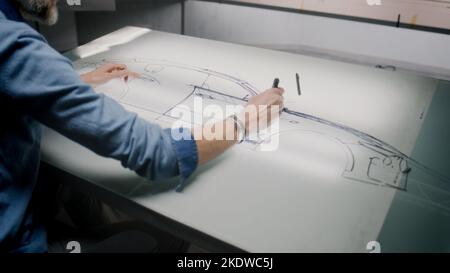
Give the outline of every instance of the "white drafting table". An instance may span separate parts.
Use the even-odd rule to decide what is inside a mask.
[[[236,87],[235,79],[244,87],[248,84],[260,91],[270,87],[274,78],[279,77],[286,90],[286,107],[308,115],[299,117],[283,113],[280,123],[279,150],[271,152],[260,152],[252,142],[234,147],[216,160],[198,170],[182,193],[176,193],[174,187],[178,180],[150,182],[121,167],[119,162],[99,156],[53,131],[45,128],[42,142],[42,160],[53,167],[87,183],[90,190],[97,188],[110,195],[119,207],[126,203],[151,222],[166,218],[171,223],[178,223],[197,239],[203,234],[238,249],[253,252],[286,252],[321,251],[355,252],[365,251],[367,242],[377,239],[395,192],[404,185],[400,178],[405,170],[404,158],[411,153],[437,84],[434,80],[402,72],[395,72],[268,50],[201,39],[131,27],[127,27],[96,40],[67,54],[75,61],[75,67],[81,71],[92,68],[104,61],[124,62],[132,69],[138,70],[146,76],[124,88],[121,81],[112,82],[98,89],[117,99],[128,109],[151,121],[170,127],[171,118],[160,114],[196,85],[203,86],[194,94],[208,98],[208,90],[217,90],[241,97],[242,86]],[[379,158],[379,151],[364,140],[348,140],[348,127],[364,132],[399,149],[389,160],[402,168],[402,173],[384,172],[386,161]],[[345,133],[310,119],[316,117],[346,125]],[[302,96],[298,96],[294,76],[297,71],[301,76]],[[349,152],[353,159],[353,170],[349,171]],[[193,102],[188,99],[183,101],[187,104]],[[400,151],[404,156],[395,157]]]

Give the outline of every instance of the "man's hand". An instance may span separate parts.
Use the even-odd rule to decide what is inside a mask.
[[[244,122],[248,133],[251,134],[263,129],[269,126],[273,120],[279,116],[279,114],[283,109],[283,99],[284,88],[271,88],[257,95],[250,98],[243,112],[238,115],[239,119]]]
[[[128,70],[125,64],[106,64],[91,72],[81,75],[82,80],[87,83],[94,86],[102,84],[107,82],[112,79],[117,78],[123,78],[127,82],[130,77],[134,78],[138,78],[139,74]]]
[[[237,133],[235,130],[235,124],[233,119],[227,118],[225,120],[203,127],[195,127],[192,132],[197,144],[197,148],[199,159],[199,166],[216,157],[237,142]],[[245,122],[247,133],[250,134],[269,126],[271,121],[275,118],[274,115],[278,115],[283,109],[283,98],[284,88],[272,88],[250,98],[245,108],[241,113],[237,114],[238,119]],[[224,128],[225,135],[224,135],[225,140],[208,140],[204,139],[204,132],[206,128],[206,132],[215,131],[211,129],[219,127]],[[231,134],[235,138],[231,140],[227,140],[225,136],[229,134],[228,130],[232,129]]]

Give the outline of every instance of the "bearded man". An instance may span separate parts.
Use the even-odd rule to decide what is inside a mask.
[[[155,179],[179,176],[183,180],[189,177],[199,165],[212,159],[236,143],[238,136],[242,134],[242,127],[249,128],[249,121],[258,121],[260,114],[243,120],[244,126],[237,126],[236,116],[210,126],[224,126],[227,133],[236,137],[230,140],[219,139],[207,140],[202,137],[203,128],[185,129],[192,138],[177,140],[172,137],[171,130],[146,122],[135,114],[127,111],[114,100],[94,91],[90,85],[99,84],[120,76],[125,80],[139,76],[129,70],[123,65],[108,65],[88,74],[80,76],[74,70],[70,61],[51,48],[43,37],[26,23],[24,19],[52,25],[57,21],[58,15],[56,0],[0,0],[0,107],[2,115],[0,117],[0,252],[47,252],[46,227],[37,215],[35,187],[39,166],[41,124],[45,125],[101,155],[119,160],[123,166],[148,179]],[[283,89],[273,88],[249,99],[249,106],[281,106]]]

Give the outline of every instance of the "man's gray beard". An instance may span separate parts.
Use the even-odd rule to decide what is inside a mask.
[[[48,25],[52,25],[56,23],[58,19],[58,10],[53,0],[15,0],[19,6],[20,11],[23,17],[29,20],[36,21]]]

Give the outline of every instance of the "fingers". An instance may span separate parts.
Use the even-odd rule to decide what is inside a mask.
[[[124,76],[125,81],[128,81],[130,77],[133,78],[140,78],[140,74],[135,72],[129,71],[128,70],[128,74]]]
[[[270,93],[271,99],[271,103],[267,105],[278,105],[280,109],[280,112],[283,108],[283,104],[284,98],[283,96],[284,90],[283,88],[273,88],[266,91],[269,93]]]
[[[138,73],[134,72],[125,69],[123,70],[114,70],[109,73],[108,76],[109,79],[117,78],[121,78],[124,77],[126,81],[127,80],[131,77],[134,78],[139,78],[140,76]]]
[[[128,67],[124,64],[119,64],[109,63],[100,67],[98,70],[107,72],[111,72],[115,70],[126,70],[127,68]]]
[[[124,77],[125,81],[128,81],[129,78],[139,78],[140,76],[140,74],[127,70],[122,71],[124,72],[118,73],[120,74],[116,77]]]
[[[283,95],[285,90],[282,88],[273,88],[269,89],[263,92],[262,94],[266,94],[271,96],[275,95],[276,96],[281,96]]]
[[[283,95],[284,91],[285,91],[283,87],[282,89],[281,87],[279,88],[274,88],[267,90],[270,91],[271,91],[279,95]]]
[[[280,112],[283,108],[283,102],[284,98],[283,97],[284,89],[282,88],[271,88],[256,96],[250,98],[248,102],[248,104],[259,105],[263,106],[265,105],[267,106],[278,105],[280,109]]]
[[[249,131],[259,130],[264,128],[268,126],[273,120],[277,119],[284,108],[283,100],[284,101],[283,95],[285,90],[282,88],[272,88],[265,91],[258,95],[249,98],[245,111],[246,125]],[[262,126],[260,129],[260,125]]]

